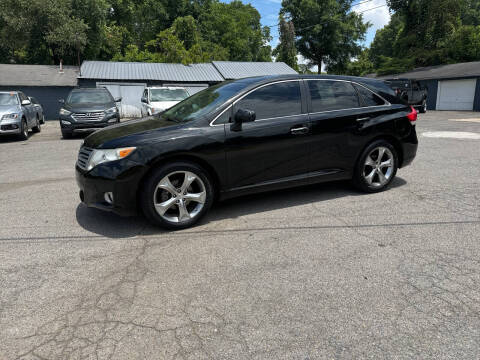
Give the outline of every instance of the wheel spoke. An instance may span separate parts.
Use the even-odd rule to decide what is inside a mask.
[[[379,179],[380,184],[382,184],[383,185],[387,180],[385,176],[381,170],[382,169],[379,169],[375,172],[377,172]]]
[[[373,167],[375,167],[375,165],[376,165],[374,160],[372,159],[370,155],[366,158],[366,160],[365,165]]]
[[[187,191],[187,190],[190,186],[196,179],[196,177],[193,173],[189,172],[185,172],[185,175],[183,183],[181,187],[181,191],[183,192]]]
[[[392,159],[388,159],[388,160],[383,162],[380,164],[380,168],[389,167],[391,166],[393,162],[392,163]]]
[[[382,147],[378,149],[378,155],[377,162],[381,162],[381,160],[382,160],[385,153],[385,148]]]
[[[168,199],[168,200],[161,203],[155,204],[155,207],[158,213],[163,216],[167,210],[171,208],[175,203],[175,201],[176,199],[172,197],[173,198]]]
[[[200,193],[186,193],[188,194],[184,195],[184,199],[202,204],[204,204],[206,199],[206,192],[204,191]]]
[[[167,191],[173,195],[176,194],[176,189],[170,181],[169,177],[167,176],[165,176],[158,185],[158,188],[162,189]]]
[[[373,179],[376,173],[376,170],[374,169],[366,176],[365,177],[365,181],[366,179],[367,183],[371,185],[373,181]]]
[[[177,204],[179,212],[179,215],[178,220],[181,221],[189,220],[191,217],[186,206],[186,205],[185,201],[182,201],[178,204]]]

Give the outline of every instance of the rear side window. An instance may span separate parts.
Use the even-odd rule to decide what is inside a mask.
[[[291,81],[267,85],[254,91],[236,103],[234,112],[240,109],[246,109],[255,111],[257,120],[282,117],[287,116],[298,115],[302,113],[301,108],[301,94],[299,81]]]
[[[355,84],[354,86],[358,92],[363,102],[363,106],[367,107],[372,106],[378,106],[385,105],[385,101],[381,99],[381,98],[371,91],[362,86],[358,85]]]
[[[351,83],[343,81],[317,80],[312,81],[307,81],[311,97],[312,107],[311,112],[319,112],[354,108],[358,108],[360,106],[357,94]]]

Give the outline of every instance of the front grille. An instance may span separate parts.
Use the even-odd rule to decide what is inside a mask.
[[[93,151],[93,149],[86,147],[82,146],[79,151],[78,157],[77,164],[82,170],[87,170],[89,159]]]
[[[85,122],[92,121],[98,121],[102,120],[104,116],[104,112],[102,111],[98,111],[96,112],[76,113],[72,114],[73,119],[80,122],[85,121]]]

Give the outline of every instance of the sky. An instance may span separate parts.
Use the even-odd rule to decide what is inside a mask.
[[[372,25],[367,33],[365,46],[369,46],[374,38],[376,30],[385,26],[390,21],[390,16],[385,0],[354,0],[354,4],[359,4],[353,7],[354,11],[360,12],[364,11],[363,16],[365,21],[369,21]],[[278,16],[281,5],[281,0],[241,0],[245,3],[250,3],[260,12],[262,25],[273,26],[270,28],[273,39],[271,43],[273,49],[278,43],[278,27],[274,25],[278,24]],[[221,0],[225,2],[230,2],[230,0]]]

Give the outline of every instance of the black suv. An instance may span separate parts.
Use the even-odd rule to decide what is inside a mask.
[[[121,98],[114,99],[110,93],[106,88],[78,88],[72,90],[66,100],[60,98],[59,102],[63,105],[59,112],[59,117],[62,134],[64,138],[69,138],[76,132],[90,132],[120,122],[120,116],[116,103],[121,101]]]
[[[260,77],[229,81],[213,86],[186,99],[164,112],[144,119],[132,121],[98,131],[86,138],[79,152],[76,168],[76,175],[81,200],[89,206],[128,215],[134,214],[140,208],[150,221],[161,226],[174,229],[185,228],[197,222],[209,209],[215,198],[224,199],[245,194],[341,179],[352,179],[355,186],[368,193],[385,190],[394,178],[398,169],[411,163],[416,155],[418,143],[415,127],[417,112],[407,105],[383,82],[372,79],[331,76],[297,76]]]

